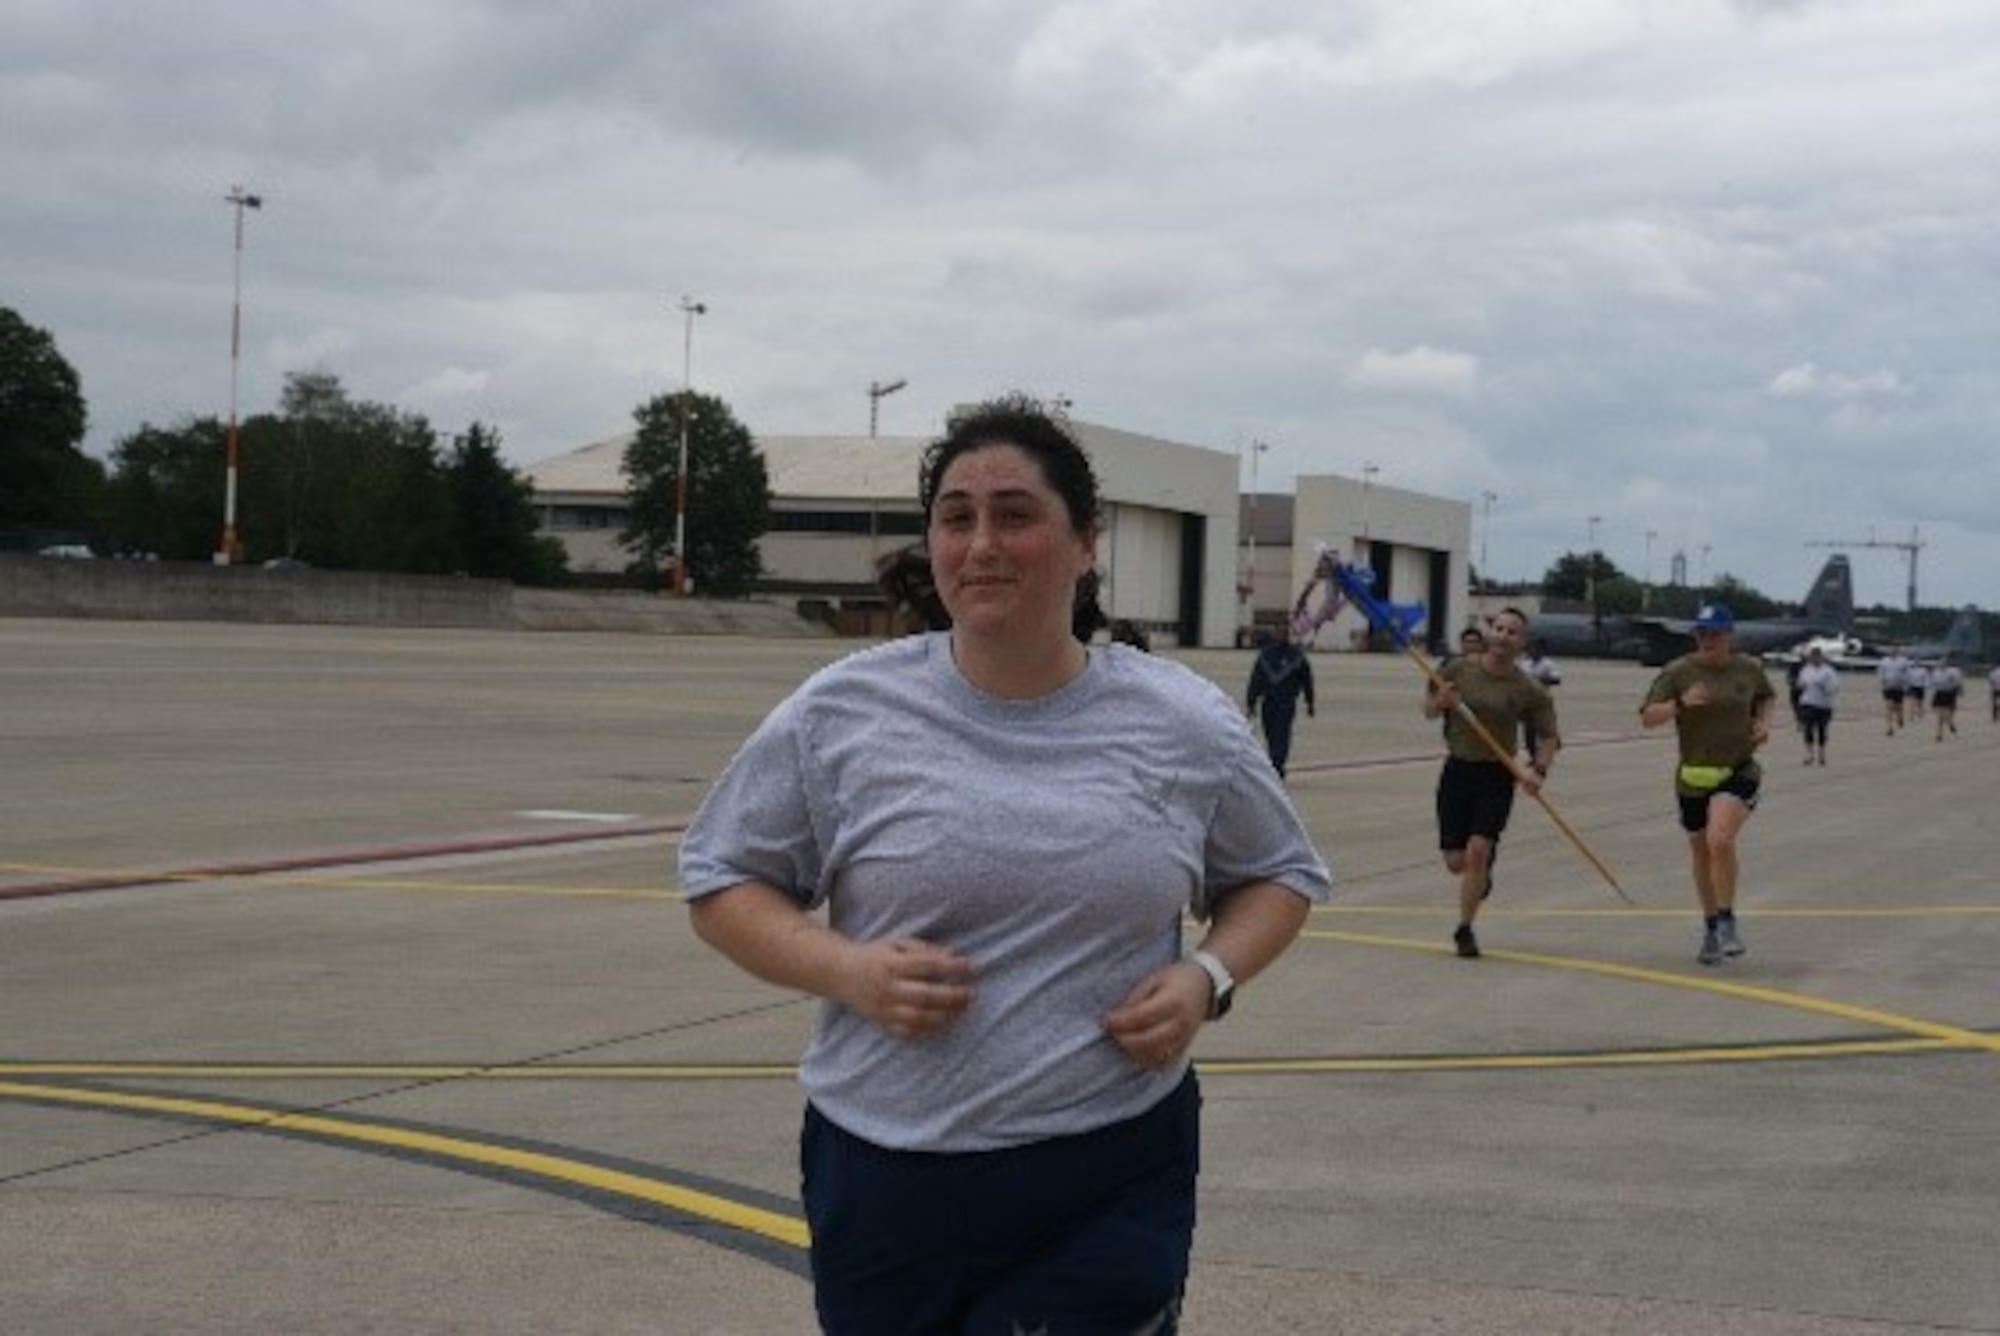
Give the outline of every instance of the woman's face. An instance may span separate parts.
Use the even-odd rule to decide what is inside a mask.
[[[956,629],[976,636],[1070,637],[1076,584],[1095,564],[1095,533],[1078,533],[1063,497],[1050,487],[1034,458],[1014,445],[996,444],[972,448],[951,461],[942,475],[928,521],[927,542],[939,591]]]

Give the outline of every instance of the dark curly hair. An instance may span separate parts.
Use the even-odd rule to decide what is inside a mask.
[[[924,452],[920,468],[919,497],[927,526],[943,477],[950,464],[966,453],[997,445],[1013,445],[1033,459],[1049,486],[1062,498],[1074,531],[1081,535],[1095,533],[1101,519],[1099,484],[1089,457],[1061,417],[1034,398],[1015,392],[975,406],[947,421],[947,434],[933,441]],[[1086,642],[1109,622],[1099,603],[1100,577],[1093,568],[1078,580],[1071,626],[1077,639]]]
[[[952,621],[938,593],[928,554],[922,544],[911,544],[886,554],[876,561],[876,582],[887,598],[892,612],[892,634],[901,635],[949,629]]]

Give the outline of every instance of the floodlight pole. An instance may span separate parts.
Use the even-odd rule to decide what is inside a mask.
[[[1654,529],[1649,528],[1645,531],[1646,553],[1645,582],[1642,588],[1642,612],[1650,612],[1650,600],[1653,583],[1653,545],[1658,532]]]
[[[1362,566],[1372,565],[1372,542],[1369,519],[1369,498],[1374,477],[1380,472],[1379,466],[1372,462],[1364,462],[1362,469],[1362,481],[1360,522],[1362,551]]]
[[[234,269],[231,321],[229,393],[229,413],[227,427],[224,523],[218,551],[214,555],[215,565],[231,565],[240,551],[236,523],[239,463],[238,372],[240,356],[241,263],[244,231],[244,209],[261,209],[262,197],[248,192],[240,185],[233,185],[225,199],[234,209],[233,245]]]
[[[1483,621],[1487,604],[1486,591],[1493,581],[1488,561],[1488,549],[1493,505],[1498,495],[1490,489],[1481,492],[1482,520],[1480,542],[1480,569],[1478,575],[1477,613]]]
[[[870,401],[869,436],[874,440],[878,434],[880,400],[906,387],[908,382],[905,378],[898,378],[888,382],[872,381],[868,390]]]
[[[1246,591],[1244,599],[1249,615],[1250,628],[1254,635],[1256,614],[1255,591],[1257,568],[1257,543],[1258,509],[1260,491],[1259,472],[1259,458],[1270,449],[1269,443],[1254,438],[1249,445],[1249,456],[1251,483],[1248,503],[1246,561],[1242,584]]]
[[[1594,633],[1602,626],[1598,608],[1597,587],[1599,563],[1597,552],[1597,527],[1601,520],[1599,515],[1590,515],[1587,520],[1588,530],[1588,546],[1586,576],[1586,592]]]
[[[684,597],[688,591],[688,567],[686,551],[686,530],[689,459],[689,421],[693,411],[691,380],[692,338],[695,315],[707,313],[705,304],[683,294],[679,303],[685,319],[682,400],[680,408],[678,466],[676,484],[675,575],[675,593]]]

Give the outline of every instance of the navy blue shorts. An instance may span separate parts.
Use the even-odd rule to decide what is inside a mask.
[[[811,1233],[815,1301],[822,1329],[833,1336],[907,1333],[1020,1334],[1175,1332],[1186,1282],[1194,1226],[1199,1150],[1200,1087],[1191,1069],[1181,1086],[1143,1115],[1096,1131],[997,1151],[957,1153],[904,1152],[882,1148],[845,1132],[808,1104],[801,1141],[802,1192]]]

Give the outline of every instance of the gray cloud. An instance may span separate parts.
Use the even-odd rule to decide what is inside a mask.
[[[1976,0],[1901,4],[1602,0],[1523,11],[1466,0],[1198,3],[1194,0],[1044,0],[1023,4],[410,0],[325,4],[21,0],[0,13],[0,172],[13,184],[0,208],[1,300],[50,330],[83,376],[98,452],[136,426],[224,408],[231,253],[225,191],[238,180],[267,196],[245,235],[244,408],[271,407],[285,372],[318,365],[449,430],[486,420],[523,463],[623,428],[637,402],[680,381],[683,292],[710,304],[695,330],[694,374],[759,431],[862,430],[871,379],[907,375],[911,387],[883,405],[885,431],[928,432],[951,404],[1007,386],[1070,394],[1081,417],[1228,449],[1263,438],[1262,483],[1378,462],[1383,483],[1496,502],[1486,543],[1499,575],[1533,576],[1588,535],[1633,571],[1679,551],[1780,594],[1804,589],[1827,537],[1923,533],[1925,600],[1994,602],[2000,467],[1991,448],[2000,90],[1981,54],[2000,44],[2000,12]],[[1863,600],[1900,602],[1903,570],[1891,551],[1856,553]]]

